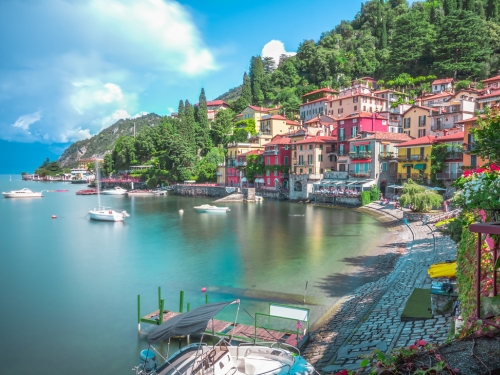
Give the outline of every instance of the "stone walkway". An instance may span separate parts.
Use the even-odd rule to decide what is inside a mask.
[[[399,238],[399,242],[406,243],[406,253],[399,258],[392,272],[376,281],[367,284],[357,289],[325,323],[318,330],[311,333],[310,342],[302,353],[317,369],[326,372],[331,372],[343,369],[359,369],[359,355],[371,352],[376,348],[386,352],[396,347],[411,345],[418,339],[440,343],[444,342],[448,336],[450,316],[437,316],[432,319],[408,322],[401,322],[400,317],[407,300],[415,287],[430,289],[431,281],[427,273],[428,267],[432,264],[456,258],[456,245],[447,237],[443,237],[439,232],[435,232],[433,224],[425,225],[421,222],[413,222],[406,225],[402,222],[402,211],[388,206],[380,206],[376,202],[362,208],[384,214],[383,221],[390,221]]]

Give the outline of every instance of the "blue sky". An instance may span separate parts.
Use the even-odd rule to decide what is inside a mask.
[[[267,53],[279,55],[282,51],[295,52],[302,39],[319,39],[321,32],[331,29],[343,19],[352,19],[361,6],[361,0],[256,1],[224,0],[188,1],[152,0],[10,0],[0,2],[0,43],[2,51],[0,62],[0,158],[0,173],[32,172],[47,157],[54,161],[70,143],[92,136],[119,119],[151,112],[164,115],[176,109],[181,98],[196,102],[201,88],[205,88],[209,100],[240,84],[252,55],[262,54],[265,45]]]

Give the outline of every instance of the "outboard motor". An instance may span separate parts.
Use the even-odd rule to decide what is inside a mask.
[[[157,364],[156,357],[155,353],[150,350],[146,349],[141,351],[140,355],[140,359],[139,368],[144,370],[148,372],[157,368]]]

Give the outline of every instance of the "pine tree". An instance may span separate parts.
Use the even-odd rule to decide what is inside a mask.
[[[243,78],[243,84],[241,93],[241,97],[244,98],[248,105],[252,102],[252,94],[250,77],[248,76],[246,72],[245,71]]]
[[[181,122],[184,117],[185,113],[185,108],[183,100],[180,100],[178,108],[178,117]]]
[[[187,99],[185,103],[184,117],[180,124],[180,129],[179,133],[186,145],[191,151],[194,155],[196,152],[195,131],[196,123],[195,125],[194,111],[193,107]]]
[[[475,12],[476,11],[475,6],[475,0],[464,0],[463,4],[463,8],[461,8],[468,11]]]
[[[457,9],[457,5],[456,0],[444,0],[443,5],[445,16],[447,16],[449,15]]]
[[[208,118],[208,111],[206,97],[205,92],[203,87],[199,97],[199,101],[196,112],[196,125],[197,123],[196,132],[196,143],[198,148],[201,152],[204,156],[207,153],[211,146],[210,137],[210,128]]]
[[[384,0],[380,0],[378,6],[378,25],[379,23],[381,29],[380,32],[381,47],[382,49],[387,48],[387,27],[386,22],[385,15],[382,11],[384,7]]]
[[[264,68],[262,60],[260,56],[256,56],[251,58],[250,80],[252,92],[252,104],[257,105],[262,105],[264,100],[264,94],[262,90],[262,85],[264,78]]]
[[[499,4],[498,0],[487,0],[486,13],[487,19],[490,20],[498,20],[499,10]]]

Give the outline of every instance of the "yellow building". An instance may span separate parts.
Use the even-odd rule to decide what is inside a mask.
[[[403,113],[402,124],[403,129],[403,133],[413,138],[419,138],[430,134],[431,128],[431,124],[430,117],[433,113],[437,115],[437,110],[433,109],[433,108],[415,105],[413,105],[407,110]]]
[[[270,116],[274,115],[278,115],[281,107],[277,106],[274,108],[267,108],[249,105],[242,111],[242,113],[237,115],[238,121],[247,119],[252,118],[255,120],[256,124],[262,119],[262,117],[270,115]]]
[[[398,148],[398,158],[397,181],[400,182],[404,182],[409,179],[421,181],[426,183],[430,176],[431,159],[430,158],[432,146],[437,138],[429,136],[425,136],[405,142],[393,146]]]
[[[283,136],[296,131],[296,130],[301,128],[301,124],[297,122],[289,120],[281,115],[267,115],[257,122],[257,127],[258,135],[251,138],[251,141],[256,143],[261,147],[268,143],[273,138],[277,135]]]
[[[264,150],[264,147],[256,143],[241,143],[232,142],[227,145],[228,166],[233,166],[233,164],[237,162],[237,157],[242,154],[246,153],[253,150]]]
[[[87,169],[89,164],[94,164],[94,167],[96,162],[98,162],[102,167],[102,163],[105,161],[103,159],[93,158],[94,157],[90,158],[80,159],[78,162],[78,169]]]

